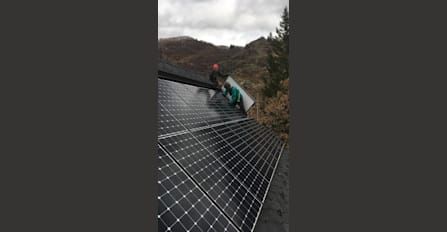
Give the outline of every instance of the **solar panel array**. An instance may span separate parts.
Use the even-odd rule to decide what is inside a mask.
[[[158,227],[160,231],[253,231],[267,193],[272,178],[284,145],[270,130],[245,117],[240,111],[228,105],[228,100],[219,92],[210,89],[159,79],[158,99],[159,131],[158,142],[159,174],[158,178],[159,188]]]

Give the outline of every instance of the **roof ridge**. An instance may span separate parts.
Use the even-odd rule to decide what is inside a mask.
[[[212,83],[208,79],[207,77],[198,73],[184,68],[174,64],[163,61],[159,61],[158,66],[158,70],[159,78],[166,79],[173,81],[197,86],[204,87],[212,89],[215,89]]]

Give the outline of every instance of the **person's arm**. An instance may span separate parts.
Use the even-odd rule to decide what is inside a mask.
[[[226,88],[223,93],[224,97],[225,95],[225,98],[228,92]]]

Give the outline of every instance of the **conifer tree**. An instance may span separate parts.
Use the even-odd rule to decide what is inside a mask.
[[[278,91],[282,90],[281,87],[281,81],[289,78],[288,66],[289,40],[289,13],[287,7],[285,7],[282,15],[279,28],[276,28],[276,35],[274,36],[270,33],[267,40],[271,45],[272,49],[268,56],[267,61],[267,68],[269,75],[264,78],[265,86],[263,92],[266,97],[272,97],[276,95]]]
[[[278,134],[280,138],[286,142],[288,141],[289,127],[289,98],[288,94],[289,80],[289,74],[288,70],[289,66],[288,60],[289,46],[289,13],[286,6],[282,14],[279,28],[276,28],[276,35],[274,36],[270,33],[267,40],[271,45],[271,50],[267,58],[267,65],[268,75],[264,76],[265,86],[263,90],[266,104],[262,111],[262,116],[259,121],[264,125],[270,128]]]

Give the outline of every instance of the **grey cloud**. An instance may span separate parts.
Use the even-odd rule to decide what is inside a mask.
[[[223,1],[209,0],[159,0],[159,13],[158,17],[159,31],[159,38],[186,35],[220,45],[226,45],[233,44],[242,46],[249,42],[262,36],[267,36],[269,32],[274,33],[274,29],[279,25],[280,16],[284,7],[289,5],[287,0],[275,0],[271,1],[263,0],[246,0],[242,1],[230,0]]]

